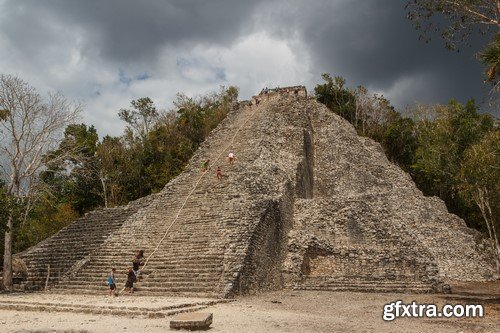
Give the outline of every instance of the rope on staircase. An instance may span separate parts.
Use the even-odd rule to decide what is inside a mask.
[[[158,243],[155,248],[147,258],[142,268],[142,271],[146,267],[150,259],[157,251],[168,234],[171,228],[177,220],[179,218],[180,214],[187,202],[190,197],[194,192],[202,179],[205,175],[211,168],[220,158],[224,152],[230,148],[239,132],[247,123],[255,112],[255,109],[247,118],[242,125],[238,128],[228,144],[219,154],[216,158],[209,166],[201,175],[190,192],[189,192],[180,208],[179,209],[174,219],[168,227],[163,236]],[[257,108],[257,106],[254,107]]]

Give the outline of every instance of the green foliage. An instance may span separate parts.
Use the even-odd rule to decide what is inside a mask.
[[[494,126],[491,116],[478,113],[476,104],[471,100],[465,106],[452,100],[449,105],[436,108],[433,120],[425,119],[418,123],[418,147],[416,151],[413,165],[414,175],[419,184],[425,185],[424,189],[427,194],[438,195],[447,201],[456,195],[457,176],[463,157],[463,153],[468,147],[477,142]]]
[[[0,109],[0,121],[5,121],[3,120],[7,119],[8,115],[9,115],[9,111],[7,110]]]
[[[119,114],[120,119],[124,121],[128,124],[127,128],[131,135],[136,135],[144,141],[145,141],[147,136],[155,121],[158,116],[158,113],[153,101],[149,97],[146,97],[135,100],[132,100],[131,105],[134,109],[120,109]]]
[[[13,196],[8,195],[6,187],[4,181],[0,179],[0,231],[3,235],[5,231],[8,219],[10,214],[13,214],[14,218],[14,221],[18,221],[20,216],[22,207],[18,204]],[[5,238],[4,237],[0,237],[0,247],[3,251]],[[3,255],[0,255],[0,266],[3,265]],[[17,227],[14,225],[14,229]]]
[[[237,99],[238,91],[236,87],[230,87],[226,89],[222,89],[217,93],[210,94],[197,99],[188,97],[182,94],[178,94],[177,99],[174,103],[176,109],[164,114],[162,119],[148,137],[148,144],[145,150],[145,175],[151,185],[151,191],[159,191],[171,179],[178,175],[191,157],[208,135],[226,116],[230,110],[232,105]]]
[[[491,195],[497,197],[492,201],[500,202],[500,171],[500,129],[496,128],[486,133],[480,141],[472,145],[464,152],[464,156],[460,171],[460,179],[462,180],[460,188],[460,192],[467,200],[474,196],[474,191],[478,188],[485,188]]]
[[[4,235],[6,223],[8,216],[9,201],[6,192],[5,185],[1,179],[0,180],[0,231],[1,235]],[[0,249],[3,249],[4,245],[4,237],[0,237]],[[3,256],[0,256],[0,265],[3,265]]]
[[[7,200],[7,192],[6,190],[4,181],[1,179],[0,180],[0,221],[3,221],[6,216]]]
[[[17,223],[15,227],[16,229],[14,240],[13,252],[15,253],[23,250],[49,237],[76,219],[79,215],[72,207],[69,203],[60,203],[54,202],[54,199],[47,197],[39,203],[31,213],[26,222],[22,223]]]
[[[337,114],[350,121],[353,123],[355,119],[355,97],[353,93],[345,87],[346,80],[340,76],[335,76],[333,79],[330,74],[325,73],[321,75],[325,83],[323,84],[319,84],[314,88],[316,99],[320,102],[324,104]]]
[[[410,172],[417,144],[414,131],[414,121],[409,118],[402,117],[400,113],[399,113],[394,110],[389,111],[387,116],[388,120],[385,126],[383,135],[381,139],[381,143],[389,159],[398,164],[406,171]]]
[[[318,101],[324,104],[330,109],[350,122],[356,129],[359,134],[369,137],[382,144],[382,145],[390,160],[398,164],[407,171],[410,171],[414,152],[416,148],[416,139],[414,133],[414,123],[412,119],[402,117],[401,114],[394,110],[390,103],[385,97],[378,95],[369,95],[367,89],[363,87],[359,87],[353,91],[345,86],[346,80],[338,75],[332,78],[330,74],[323,74],[322,77],[325,82],[324,84],[318,84],[315,88],[315,94]]]
[[[440,33],[445,43],[446,48],[453,50],[458,50],[459,43],[467,43],[472,33],[476,32],[482,35],[494,34],[491,43],[484,48],[479,54],[479,58],[487,67],[485,73],[485,81],[491,83],[494,87],[498,88],[499,67],[499,59],[500,37],[498,32],[500,28],[500,2],[496,0],[409,0],[405,7],[407,11],[407,18],[412,21],[414,26],[420,33],[419,39],[422,39],[428,42],[434,33]]]
[[[490,223],[490,228],[495,229],[499,238],[500,236],[500,221],[497,216],[500,216],[500,131],[498,128],[489,132],[479,141],[468,148],[463,155],[463,160],[459,172],[459,194],[462,199],[470,205],[475,205],[480,209],[483,219]],[[484,225],[480,226],[484,229]]]
[[[485,73],[485,77],[486,81],[490,83],[494,86],[498,86],[500,79],[500,33],[497,33],[494,37],[492,41],[479,53],[479,57],[481,61],[486,67]]]
[[[99,185],[98,172],[99,165],[96,155],[99,138],[97,132],[93,126],[88,127],[84,124],[71,124],[65,129],[64,136],[57,150],[49,152],[47,157],[50,159],[51,163],[47,165],[47,170],[40,175],[45,184],[54,189],[58,200],[62,203],[68,203],[76,211],[81,214],[101,204],[102,202],[101,190]]]

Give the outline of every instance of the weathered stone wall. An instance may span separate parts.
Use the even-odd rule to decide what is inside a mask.
[[[268,202],[260,220],[252,235],[247,251],[247,255],[244,261],[242,271],[236,283],[237,287],[232,292],[232,294],[251,294],[261,291],[283,289],[284,283],[282,272],[282,266],[287,254],[287,236],[292,224],[293,214],[293,196],[292,187],[290,184],[283,196],[277,200],[273,200]]]
[[[289,285],[299,285],[314,277],[329,277],[329,283],[341,281],[370,281],[374,283],[393,280],[408,284],[425,283],[435,286],[450,280],[486,280],[496,278],[492,255],[483,236],[465,226],[464,222],[456,216],[448,213],[441,199],[425,197],[416,187],[409,176],[398,167],[388,161],[380,145],[370,139],[357,136],[353,127],[346,121],[326,109],[323,105],[310,101],[308,106],[312,109],[311,116],[315,142],[314,195],[311,201],[296,200],[293,231],[289,235],[289,252],[284,269]]]

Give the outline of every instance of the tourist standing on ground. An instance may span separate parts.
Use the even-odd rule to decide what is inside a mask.
[[[116,296],[116,280],[115,275],[116,269],[114,268],[112,268],[110,274],[109,274],[107,282],[110,288],[109,296]]]
[[[127,276],[127,281],[125,285],[125,291],[129,292],[127,293],[132,293],[134,292],[133,287],[134,289],[134,282],[136,282],[137,278],[135,273],[133,269],[129,269]]]

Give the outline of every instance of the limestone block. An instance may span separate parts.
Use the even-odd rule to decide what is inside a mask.
[[[213,313],[183,313],[174,317],[170,322],[170,328],[180,330],[178,329],[195,330],[208,330],[213,320]]]

